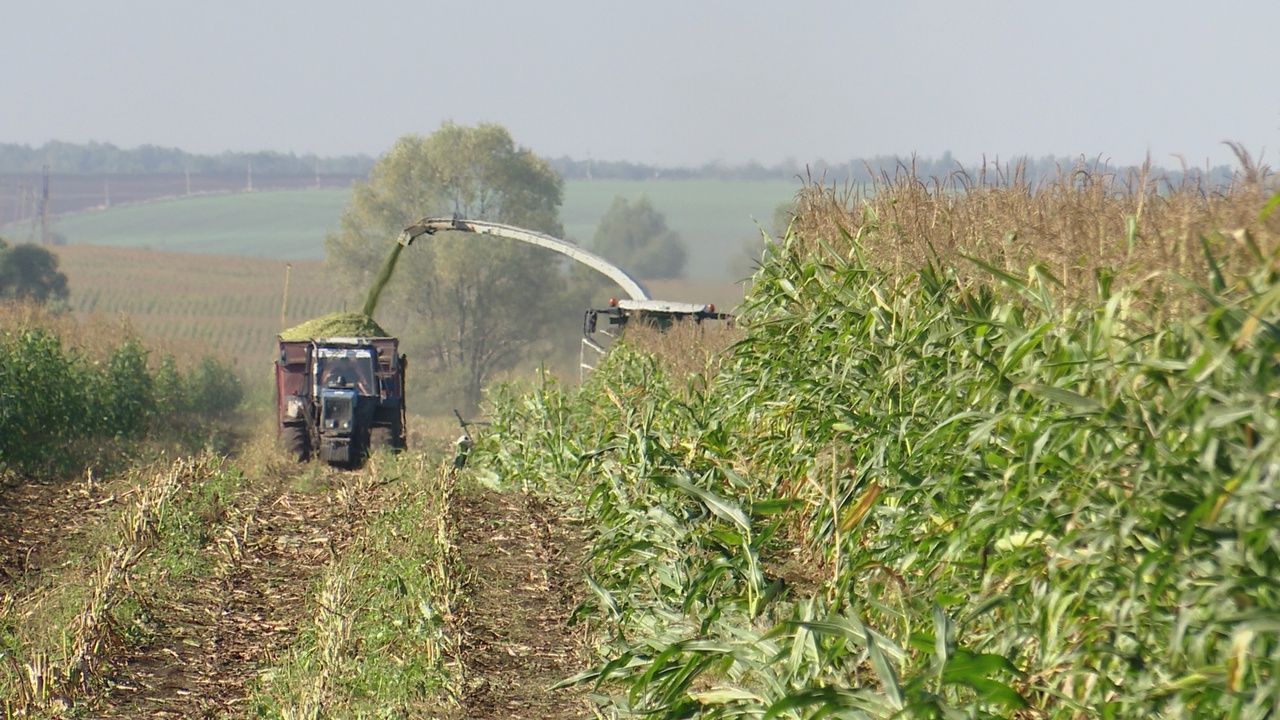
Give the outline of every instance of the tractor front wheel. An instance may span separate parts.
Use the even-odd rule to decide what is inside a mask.
[[[281,428],[281,442],[286,453],[295,461],[304,462],[310,458],[310,445],[306,425],[286,425]]]

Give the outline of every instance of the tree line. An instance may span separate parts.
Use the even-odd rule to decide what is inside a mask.
[[[148,145],[126,149],[110,143],[89,142],[85,144],[51,141],[39,146],[11,143],[0,143],[0,174],[39,173],[47,164],[51,172],[70,174],[178,174],[186,172],[205,174],[243,174],[251,164],[254,172],[272,175],[291,175],[308,176],[316,173],[327,174],[366,175],[372,167],[375,159],[365,155],[326,157],[313,154],[300,155],[268,151],[252,152],[225,152],[211,155],[189,153],[176,148]]]
[[[752,181],[811,179],[829,183],[863,183],[911,169],[919,177],[947,177],[958,172],[981,173],[985,168],[991,181],[1018,173],[1031,182],[1058,177],[1059,171],[1083,165],[1122,171],[1134,169],[1126,166],[1112,166],[1103,158],[1017,155],[1006,158],[981,159],[963,164],[948,151],[937,157],[909,155],[880,155],[837,161],[818,159],[807,163],[791,159],[767,165],[756,161],[734,164],[717,161],[687,166],[664,166],[620,160],[578,159],[566,156],[544,160],[564,180],[594,180],[710,179]],[[148,145],[125,149],[110,143],[74,143],[51,141],[39,146],[0,142],[0,174],[39,173],[46,164],[53,173],[80,174],[236,174],[245,172],[249,165],[262,174],[308,176],[317,173],[335,175],[368,175],[378,160],[367,155],[326,156],[273,152],[225,152],[213,155],[189,153],[176,148]],[[1227,164],[1213,167],[1157,168],[1157,173],[1175,183],[1187,181],[1218,187],[1228,184],[1235,170]]]
[[[576,159],[565,156],[549,160],[549,164],[566,180],[599,180],[708,179],[741,181],[810,180],[824,184],[862,184],[905,173],[924,178],[946,178],[956,174],[967,174],[976,181],[996,184],[1003,183],[1016,176],[1032,184],[1059,177],[1062,172],[1081,167],[1101,169],[1122,174],[1141,170],[1136,166],[1113,165],[1105,157],[1012,155],[1006,158],[994,157],[964,163],[947,151],[939,156],[898,155],[894,154],[853,158],[843,161],[816,160],[804,163],[791,158],[771,165],[753,161],[737,164],[714,161],[695,166],[673,167],[623,161]],[[1152,173],[1176,184],[1191,182],[1217,188],[1229,185],[1237,168],[1224,164],[1210,167],[1151,168]]]

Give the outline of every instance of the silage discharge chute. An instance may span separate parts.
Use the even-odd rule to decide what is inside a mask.
[[[588,309],[584,313],[582,347],[580,353],[580,371],[582,375],[594,369],[593,362],[607,351],[594,337],[600,317],[605,317],[607,325],[621,327],[631,320],[642,320],[664,329],[676,321],[687,320],[699,323],[706,319],[732,320],[731,314],[717,312],[715,305],[654,300],[641,282],[625,270],[609,261],[572,243],[540,232],[493,222],[439,217],[423,219],[404,229],[398,237],[398,244],[379,277],[376,291],[371,294],[368,307],[376,304],[376,294],[386,282],[400,249],[407,247],[423,236],[449,231],[468,233],[478,236],[491,236],[526,243],[562,254],[606,276],[626,293],[627,298],[611,300],[608,308]]]

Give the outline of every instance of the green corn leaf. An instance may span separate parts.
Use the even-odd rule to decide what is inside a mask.
[[[965,651],[959,651],[948,662],[943,671],[943,681],[948,682],[967,682],[976,677],[987,677],[1000,672],[1007,673],[1020,677],[1024,675],[1011,661],[1002,655],[994,654],[976,654]]]
[[[710,690],[689,693],[690,697],[701,705],[721,705],[744,702],[761,704],[766,701],[757,694],[738,688],[718,687]]]
[[[974,678],[964,682],[964,684],[976,691],[980,699],[988,703],[999,705],[1007,709],[1024,709],[1029,707],[1028,703],[1015,689],[1003,683],[993,680],[981,678]]]
[[[818,705],[834,705],[837,699],[837,692],[832,688],[808,688],[791,692],[770,705],[763,716],[762,720],[771,720],[791,711]]]
[[[588,575],[583,577],[589,588],[597,595],[604,606],[614,618],[621,617],[621,608],[612,594],[591,577]]]
[[[1097,401],[1066,389],[1042,384],[1018,384],[1018,387],[1038,396],[1070,407],[1078,411],[1089,413],[1099,413],[1105,408]]]
[[[673,477],[665,479],[666,481],[699,500],[714,514],[722,519],[738,526],[746,536],[751,536],[751,524],[749,519],[740,508],[716,494],[706,489],[697,486],[681,478]]]
[[[903,704],[902,689],[899,683],[897,674],[886,658],[872,634],[866,626],[860,622],[864,635],[870,663],[880,682],[881,686],[894,709],[901,709]]]
[[[944,671],[950,657],[950,643],[954,633],[954,625],[941,606],[935,604],[933,608],[933,615],[935,631],[935,644],[934,649],[938,667]]]
[[[1259,215],[1259,219],[1264,222],[1269,219],[1274,212],[1280,207],[1280,193],[1276,193],[1267,201]]]

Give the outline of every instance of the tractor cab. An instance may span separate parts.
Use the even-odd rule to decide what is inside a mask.
[[[354,468],[376,447],[386,447],[394,451],[405,448],[405,423],[404,386],[406,358],[398,353],[398,340],[390,337],[363,338],[332,337],[307,340],[280,340],[280,356],[276,364],[278,413],[282,443],[297,460],[305,460],[314,455],[331,464]]]
[[[318,346],[316,350],[316,366],[315,375],[317,386],[316,391],[318,396],[322,389],[343,389],[352,390],[363,397],[377,395],[375,358],[372,346],[358,347],[344,347]]]

